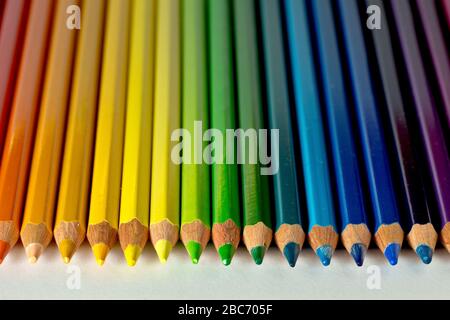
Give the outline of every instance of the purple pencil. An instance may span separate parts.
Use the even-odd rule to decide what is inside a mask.
[[[410,84],[411,85],[415,108],[419,122],[429,167],[432,177],[433,186],[435,193],[439,212],[441,219],[441,241],[446,248],[450,253],[450,163],[443,132],[438,119],[435,102],[431,93],[429,85],[427,81],[423,62],[420,55],[418,39],[416,34],[409,0],[396,0],[390,2],[394,15],[397,29]]]
[[[450,31],[450,0],[441,0],[442,5],[446,14],[446,16],[447,24]]]
[[[450,62],[448,53],[446,48],[442,31],[439,25],[438,15],[434,1],[424,0],[416,0],[425,34],[437,78],[442,99],[444,109],[447,116],[447,125],[450,129]]]

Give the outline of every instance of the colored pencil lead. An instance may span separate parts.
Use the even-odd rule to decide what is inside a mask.
[[[351,248],[350,253],[354,260],[357,265],[357,266],[361,267],[363,264],[365,256],[367,251],[367,247],[363,244],[357,243],[355,244],[353,244]]]
[[[295,242],[289,242],[284,246],[283,250],[283,254],[291,267],[295,267],[301,248],[299,244]]]
[[[251,255],[254,261],[257,265],[261,265],[263,261],[266,249],[265,246],[256,246],[251,249]]]
[[[161,239],[154,245],[158,256],[161,263],[166,263],[169,255],[173,247],[171,242],[167,240],[163,239]]]
[[[323,266],[329,266],[330,262],[331,262],[331,258],[333,254],[333,247],[329,245],[324,245],[316,249],[316,254],[319,258]]]
[[[384,254],[389,263],[393,266],[394,266],[398,263],[398,259],[401,247],[400,246],[398,243],[392,243],[388,244],[384,252]]]
[[[220,258],[223,264],[226,266],[230,265],[231,263],[232,258],[235,252],[235,249],[233,245],[229,243],[226,243],[218,248],[217,250]]]

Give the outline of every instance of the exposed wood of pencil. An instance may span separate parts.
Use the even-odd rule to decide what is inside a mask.
[[[147,242],[148,241],[149,233],[148,227],[143,225],[138,219],[134,219],[125,223],[121,223],[119,227],[119,232],[120,244],[123,251],[130,245],[136,245],[142,250]]]
[[[374,236],[375,242],[381,251],[384,253],[386,248],[390,244],[394,244],[392,243],[399,244],[401,247],[404,237],[404,233],[399,223],[394,223],[389,225],[383,224],[378,228]]]
[[[179,230],[178,226],[172,223],[167,219],[157,222],[150,225],[150,231],[152,243],[155,247],[157,242],[161,240],[165,240],[169,242],[174,246],[178,240],[178,236]]]
[[[180,232],[180,237],[184,245],[187,245],[191,240],[200,244],[203,250],[204,250],[210,238],[210,228],[199,220],[194,220],[193,222],[182,224]]]
[[[342,242],[347,251],[350,253],[354,244],[361,244],[368,248],[370,244],[371,238],[371,233],[368,228],[366,224],[348,224],[342,232],[341,237]]]
[[[243,240],[249,252],[254,248],[258,247],[263,246],[267,249],[272,241],[272,236],[273,232],[271,228],[267,227],[263,222],[259,222],[253,225],[245,225],[243,233]]]
[[[434,251],[438,239],[438,235],[434,227],[430,222],[426,224],[414,224],[411,229],[407,236],[407,240],[410,246],[415,250],[416,250],[418,246],[422,245],[426,245]]]
[[[295,224],[292,225],[288,224],[282,224],[280,226],[275,234],[275,241],[279,249],[283,252],[285,246],[289,243],[294,243],[299,244],[300,250],[303,246],[305,238],[305,234],[300,224]]]
[[[450,254],[450,222],[449,222],[445,224],[441,230],[440,234],[440,238],[443,245],[447,250]]]
[[[240,229],[232,219],[228,219],[223,223],[217,223],[213,224],[212,231],[212,238],[214,245],[217,250],[222,246],[226,244],[231,244],[235,249],[238,247],[240,240]]]
[[[26,254],[30,263],[35,263],[41,255],[44,250],[52,240],[52,230],[48,228],[47,224],[43,223],[37,224],[28,223],[28,224],[22,226],[21,233],[21,239],[23,244],[25,248]]]
[[[19,236],[19,226],[22,215],[31,155],[32,144],[36,125],[37,112],[40,95],[46,51],[52,4],[52,0],[40,0],[32,3],[19,70],[11,112],[0,169],[0,262],[5,257],[9,250],[16,242]]]
[[[110,250],[114,245],[117,238],[117,230],[111,226],[110,222],[105,221],[100,223],[92,225],[89,225],[87,232],[87,237],[92,248],[93,246],[100,244],[105,244]]]
[[[338,242],[339,236],[335,230],[332,226],[322,226],[314,225],[308,234],[308,241],[310,245],[314,251],[323,246],[328,245],[335,251]]]
[[[78,221],[70,222],[66,221],[62,221],[54,228],[54,237],[62,256],[65,263],[68,263],[85,238],[85,231],[83,226]]]

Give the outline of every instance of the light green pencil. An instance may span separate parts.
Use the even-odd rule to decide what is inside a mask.
[[[183,128],[189,132],[191,137],[191,144],[184,144],[183,155],[190,154],[190,157],[184,157],[182,168],[181,227],[180,236],[194,264],[198,263],[201,254],[210,239],[210,174],[208,164],[203,161],[203,152],[208,142],[196,143],[194,137],[198,131],[204,132],[209,128],[208,117],[206,40],[206,6],[204,0],[183,0],[182,5],[183,36],[182,45],[183,90],[182,101],[182,118]],[[183,142],[188,141],[185,136]]]

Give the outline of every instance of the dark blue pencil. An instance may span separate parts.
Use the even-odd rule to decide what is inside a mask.
[[[362,27],[356,0],[337,0],[338,4],[347,60],[352,86],[353,97],[355,105],[362,148],[364,157],[367,179],[369,187],[375,223],[374,237],[377,244],[391,265],[397,264],[400,250],[403,240],[404,234],[399,222],[399,215],[393,185],[389,161],[379,116],[377,112],[378,106],[375,97],[369,68],[369,64],[362,31]]]
[[[273,177],[275,208],[275,240],[280,250],[286,258],[290,266],[294,267],[300,251],[304,242],[305,235],[301,223],[299,193],[297,181],[296,164],[294,149],[294,139],[292,129],[288,88],[287,68],[285,60],[285,53],[283,45],[283,34],[280,5],[279,0],[260,0],[260,9],[262,26],[264,62],[266,77],[266,87],[269,121],[271,129],[279,129],[279,143],[277,147],[280,161],[278,170]]]
[[[308,239],[311,246],[318,256],[324,266],[329,265],[333,253],[337,244],[338,238],[333,202],[324,131],[314,65],[313,51],[307,17],[306,0],[285,0],[285,9],[289,41],[290,55],[292,70],[294,94],[297,113],[297,118],[300,140],[305,187],[309,221]]]
[[[363,264],[364,257],[371,240],[371,234],[367,225],[367,218],[364,205],[362,188],[357,156],[354,142],[352,136],[348,102],[345,92],[345,84],[341,66],[340,57],[331,0],[316,0],[311,2],[314,19],[321,69],[327,114],[328,115],[329,131],[332,148],[339,206],[342,225],[341,238],[344,246],[354,259],[358,267]]]
[[[395,145],[395,157],[397,161],[399,170],[398,176],[400,184],[400,189],[403,194],[403,208],[402,213],[404,213],[403,226],[408,242],[423,262],[427,264],[431,262],[438,235],[431,222],[430,211],[422,178],[422,174],[412,136],[412,131],[406,116],[406,107],[401,92],[400,81],[397,72],[388,21],[384,13],[381,17],[381,30],[369,31],[373,42],[384,95]],[[367,5],[376,5],[385,13],[385,8],[383,0],[366,0]]]

